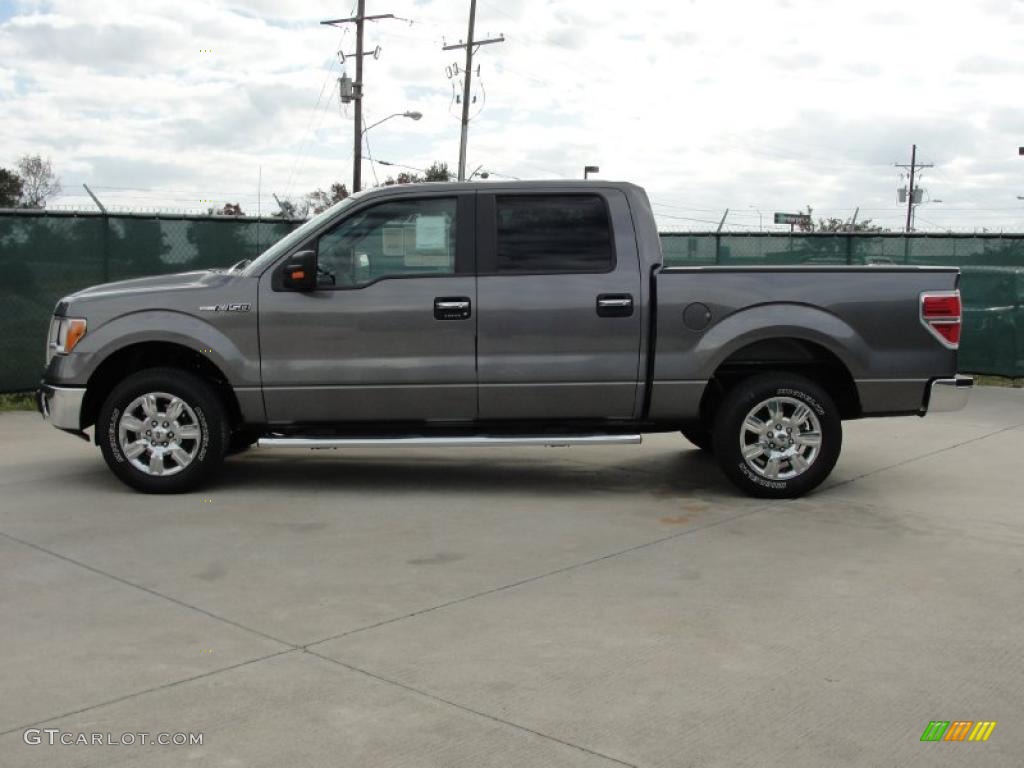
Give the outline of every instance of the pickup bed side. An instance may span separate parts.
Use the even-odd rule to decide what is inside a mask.
[[[914,267],[825,267],[668,267],[657,272],[657,340],[649,418],[654,421],[695,417],[708,382],[718,376],[780,367],[824,372],[835,378],[840,391],[844,418],[890,414],[922,413],[929,381],[956,373],[956,351],[942,345],[920,321],[920,294],[930,291],[953,291],[958,281],[957,269]]]

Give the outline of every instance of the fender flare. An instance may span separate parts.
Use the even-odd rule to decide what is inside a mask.
[[[870,358],[870,347],[854,328],[836,316],[818,307],[790,302],[775,302],[752,306],[733,313],[709,328],[694,349],[697,358],[702,361],[702,378],[710,379],[721,365],[734,353],[753,343],[775,339],[795,339],[814,343],[829,351],[843,364],[854,379],[864,375]]]
[[[260,387],[259,362],[246,356],[230,338],[213,325],[188,313],[162,309],[144,309],[122,315],[105,323],[86,337],[94,348],[90,350],[89,379],[113,355],[130,346],[152,342],[172,343],[203,354],[223,375],[226,381],[233,386]]]

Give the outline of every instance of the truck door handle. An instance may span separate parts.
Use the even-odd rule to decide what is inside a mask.
[[[434,318],[440,320],[455,320],[468,319],[471,315],[471,300],[467,297],[439,297],[434,299]]]
[[[633,315],[633,297],[629,294],[602,294],[597,297],[596,309],[599,317],[628,317]]]

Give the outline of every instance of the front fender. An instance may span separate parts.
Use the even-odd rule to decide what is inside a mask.
[[[155,309],[137,311],[118,316],[89,331],[71,355],[54,357],[46,373],[46,379],[68,385],[85,386],[96,369],[113,354],[131,345],[148,342],[163,342],[176,344],[196,351],[208,357],[233,387],[260,387],[260,379],[257,331],[254,313],[213,313],[210,320],[174,310]]]

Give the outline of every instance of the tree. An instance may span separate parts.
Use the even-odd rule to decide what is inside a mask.
[[[422,175],[418,173],[401,172],[395,177],[388,176],[383,183],[384,186],[389,186],[397,184],[420,183],[425,182],[450,181],[453,176],[449,170],[447,163],[436,161],[424,171]]]
[[[331,184],[329,191],[325,191],[319,188],[306,196],[310,208],[315,215],[323,212],[333,205],[348,197],[349,193],[345,184],[336,182]]]
[[[20,177],[14,172],[0,167],[0,208],[12,208],[17,206],[21,199],[23,183]]]
[[[808,205],[806,213],[810,220],[807,224],[798,225],[801,232],[841,233],[848,232],[874,233],[891,231],[883,226],[872,224],[872,219],[867,219],[854,223],[851,227],[848,221],[840,218],[832,217],[819,217],[816,224],[813,219],[813,209]]]
[[[424,171],[423,181],[429,182],[434,181],[442,181],[447,182],[453,177],[449,170],[447,163],[436,161]]]
[[[20,206],[26,208],[45,208],[47,199],[60,193],[62,189],[59,178],[55,175],[49,158],[43,160],[41,155],[24,155],[17,163],[18,174],[22,182]]]

